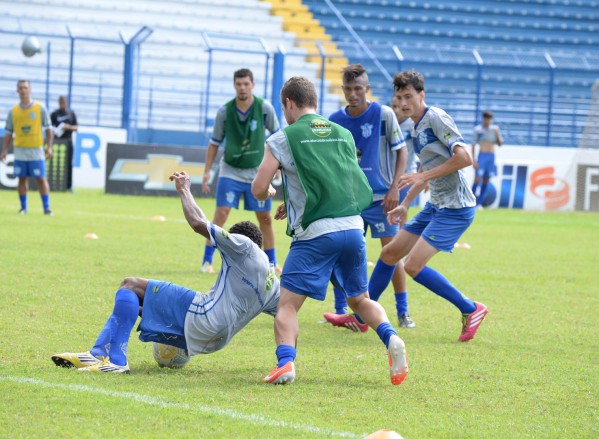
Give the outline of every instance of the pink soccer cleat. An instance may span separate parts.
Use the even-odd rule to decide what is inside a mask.
[[[462,316],[462,331],[459,337],[459,341],[465,342],[473,339],[479,327],[486,315],[489,311],[485,305],[474,301],[476,307],[475,311],[469,314]]]
[[[324,313],[324,317],[326,321],[334,326],[345,327],[355,332],[367,332],[369,328],[367,324],[359,322],[353,314],[350,315],[344,314]]]

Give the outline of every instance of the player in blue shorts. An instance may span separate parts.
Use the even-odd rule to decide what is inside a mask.
[[[287,234],[293,238],[283,269],[281,281],[281,296],[274,325],[276,345],[277,365],[262,381],[277,384],[292,383],[295,378],[295,366],[296,348],[299,329],[297,314],[307,297],[324,300],[329,282],[344,292],[349,305],[377,334],[389,350],[391,384],[398,385],[405,380],[408,370],[405,346],[390,323],[382,306],[368,297],[367,264],[361,211],[372,203],[372,191],[356,160],[355,144],[351,133],[342,127],[316,114],[317,96],[315,86],[305,77],[291,77],[281,89],[281,101],[285,117],[289,126],[268,138],[264,158],[252,186],[252,191],[258,199],[264,200],[277,194],[271,183],[278,170],[282,172],[285,201],[277,210],[275,219],[288,218]]]
[[[463,169],[473,163],[465,143],[452,118],[440,108],[427,106],[424,100],[424,77],[419,73],[413,70],[397,74],[394,78],[395,95],[405,116],[411,118],[415,124],[412,131],[413,147],[421,162],[421,172],[403,175],[400,179],[399,189],[410,187],[406,197],[398,207],[388,213],[388,222],[402,226],[401,230],[381,252],[381,260],[390,267],[405,257],[405,271],[417,282],[455,305],[462,313],[462,330],[458,340],[467,341],[473,339],[488,310],[485,305],[473,301],[464,295],[439,272],[427,266],[430,259],[440,251],[451,252],[456,242],[472,223],[475,213],[476,200],[466,180]],[[407,222],[408,208],[414,199],[425,187],[428,181],[430,188],[430,200],[421,212]],[[379,283],[385,285],[391,280],[389,276]]]
[[[47,110],[41,103],[31,98],[31,86],[29,80],[18,80],[17,85],[17,91],[21,101],[9,111],[6,121],[2,152],[0,154],[0,160],[5,164],[11,140],[13,143],[14,151],[14,174],[18,179],[18,191],[21,208],[18,214],[27,214],[28,210],[27,195],[29,177],[35,178],[38,186],[45,215],[52,216],[53,214],[50,208],[50,189],[46,174],[46,167],[45,160],[52,156],[53,135]],[[47,149],[44,151],[44,130]]]
[[[127,354],[129,337],[139,313],[142,317],[138,329],[141,341],[162,343],[185,349],[189,355],[212,353],[225,347],[237,333],[262,312],[274,316],[279,299],[279,282],[265,253],[261,250],[262,234],[258,227],[247,221],[238,223],[231,227],[228,232],[209,222],[191,194],[189,176],[184,172],[171,174],[170,179],[175,182],[186,220],[195,232],[209,239],[222,256],[222,267],[217,281],[208,293],[203,294],[168,282],[136,278],[125,278],[117,291],[113,311],[90,351],[79,353],[65,353],[53,355],[52,359],[57,366],[76,368],[91,372],[129,373]]]
[[[216,191],[216,210],[212,222],[220,227],[224,225],[232,208],[238,209],[240,199],[244,198],[244,210],[254,211],[264,238],[264,250],[275,267],[277,266],[275,246],[275,239],[271,211],[271,200],[257,201],[251,193],[251,183],[256,174],[264,153],[265,129],[274,134],[280,127],[272,104],[252,93],[255,85],[252,71],[244,68],[234,72],[234,85],[237,96],[220,107],[216,115],[212,134],[207,151],[203,179],[203,193],[210,192],[210,178],[212,166],[216,158],[220,144],[224,143],[224,152],[220,163]],[[205,246],[202,267],[202,272],[213,272],[212,264],[214,248],[208,240]]]
[[[361,213],[366,229],[370,229],[372,238],[379,238],[382,246],[390,242],[399,230],[398,225],[388,224],[386,220],[386,213],[396,207],[399,201],[398,180],[405,170],[407,158],[406,144],[394,113],[390,107],[367,100],[370,87],[367,72],[361,64],[352,64],[343,69],[343,91],[348,105],[330,115],[328,119],[351,131],[356,145],[359,164],[366,176],[373,191],[374,202]],[[401,260],[395,268],[392,279],[395,294],[397,315],[400,327],[415,327],[409,314],[405,274]],[[346,315],[344,308],[348,307],[344,295],[338,288],[334,288],[336,313],[325,313],[323,318],[331,324],[365,332],[369,328],[358,315]],[[378,274],[382,266],[378,261],[370,279],[370,283],[375,283],[382,277]],[[379,301],[379,297],[370,294],[371,300]],[[369,285],[369,291],[378,290],[375,286]]]
[[[477,208],[482,209],[486,192],[490,178],[496,174],[495,159],[495,145],[500,146],[503,144],[503,139],[498,126],[493,124],[493,113],[488,110],[483,112],[483,117],[482,124],[478,125],[474,128],[472,147],[472,156],[477,158],[473,164],[475,171],[475,177],[472,189],[475,196],[480,185],[480,193],[477,197]],[[480,146],[478,157],[476,155],[476,145]]]

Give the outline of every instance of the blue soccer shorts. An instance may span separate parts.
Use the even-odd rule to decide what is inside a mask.
[[[362,230],[356,229],[329,233],[310,240],[292,242],[289,253],[285,261],[281,278],[281,286],[294,293],[303,295],[321,301],[325,299],[329,282],[332,282],[334,286],[345,292],[346,297],[356,297],[368,290],[368,278],[365,240]]]
[[[272,207],[272,201],[270,198],[264,201],[258,201],[251,192],[251,184],[241,182],[225,177],[219,177],[217,182],[216,195],[216,206],[225,206],[237,209],[239,208],[239,202],[242,195],[244,199],[244,210],[260,212],[265,211],[270,211]]]
[[[25,177],[44,178],[46,175],[46,165],[45,160],[39,160],[27,161],[15,160],[13,165],[14,169],[14,177]]]
[[[391,237],[395,236],[399,232],[399,227],[396,225],[392,225],[388,224],[386,215],[382,201],[375,201],[367,208],[360,213],[364,221],[366,228],[370,227],[372,238]]]
[[[141,321],[137,329],[140,333],[139,339],[144,342],[156,342],[181,348],[187,350],[184,332],[185,319],[189,308],[197,293],[184,287],[168,282],[149,280],[144,296]]]
[[[476,177],[488,179],[496,175],[495,154],[486,152],[480,152],[477,159],[478,167],[476,171]]]
[[[439,209],[427,202],[424,208],[420,212],[407,222],[403,229],[408,232],[422,237],[431,245],[438,250],[448,252],[452,252],[455,244],[461,236],[467,229],[474,220],[476,207],[468,207],[456,209],[443,208]]]

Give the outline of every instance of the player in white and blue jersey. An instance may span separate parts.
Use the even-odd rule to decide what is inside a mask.
[[[373,203],[360,213],[365,224],[365,229],[370,228],[372,238],[380,238],[382,246],[390,242],[399,230],[397,225],[387,223],[385,214],[397,206],[399,199],[398,180],[405,170],[407,158],[407,152],[404,139],[393,110],[388,106],[369,101],[368,96],[370,86],[367,72],[361,64],[354,64],[343,68],[343,91],[348,105],[330,115],[329,120],[339,124],[351,132],[355,142],[360,167],[366,176],[373,192]],[[368,326],[356,315],[346,315],[347,303],[343,294],[338,288],[334,288],[336,313],[324,313],[324,319],[335,326],[343,326],[353,330],[368,331]],[[415,327],[408,313],[406,281],[401,260],[393,274],[392,281],[395,293],[397,312],[400,327]],[[370,283],[377,283],[381,266],[377,263],[370,279]],[[371,295],[371,299],[377,301],[380,297]],[[369,286],[369,292],[379,288]]]
[[[493,119],[493,114],[490,110],[483,111],[483,118],[482,123],[474,128],[472,146],[472,158],[477,157],[474,161],[473,166],[475,170],[475,177],[472,188],[473,192],[476,196],[479,185],[480,187],[480,192],[477,197],[477,207],[482,209],[487,188],[490,178],[496,175],[495,158],[495,145],[500,146],[504,143],[499,127],[492,123]],[[476,145],[480,146],[478,157],[476,154]]]
[[[472,339],[488,311],[485,305],[472,301],[461,292],[441,273],[427,266],[431,258],[440,251],[452,252],[456,242],[472,223],[475,213],[476,200],[466,180],[463,169],[473,163],[466,144],[452,118],[440,108],[428,107],[425,102],[424,77],[414,70],[399,73],[394,78],[395,95],[405,116],[411,118],[415,124],[412,130],[413,147],[421,163],[421,172],[403,175],[400,179],[399,189],[410,187],[406,197],[398,207],[389,212],[388,222],[402,225],[401,231],[382,250],[380,259],[390,267],[406,256],[404,270],[417,282],[455,305],[462,314],[462,331],[459,337],[460,342]],[[414,199],[425,187],[428,182],[430,186],[430,200],[419,213],[407,222],[408,208]]]
[[[141,341],[165,344],[184,349],[191,355],[212,353],[227,346],[233,337],[261,312],[275,316],[280,295],[279,284],[274,267],[261,249],[262,234],[259,228],[251,222],[246,221],[235,224],[228,232],[209,222],[191,194],[189,176],[184,172],[172,174],[170,179],[175,182],[180,196],[185,218],[195,232],[207,238],[222,256],[222,267],[215,284],[207,293],[200,293],[169,282],[136,278],[125,278],[116,294],[114,309],[90,351],[81,353],[65,353],[51,356],[56,365],[64,367],[75,367],[93,372],[129,373],[127,351],[130,334],[139,314],[141,319],[138,329]]]

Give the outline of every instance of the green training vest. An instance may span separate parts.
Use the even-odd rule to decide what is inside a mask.
[[[226,112],[225,132],[226,142],[224,155],[224,159],[226,163],[234,167],[242,169],[254,168],[260,165],[264,155],[265,132],[262,107],[263,99],[255,96],[251,112],[245,121],[240,121],[238,116],[234,99],[225,104]]]
[[[305,114],[293,124],[283,129],[299,179],[306,197],[306,204],[301,226],[305,229],[313,222],[319,219],[357,215],[372,203],[373,194],[366,177],[358,165],[354,140],[349,131],[317,114]]]

